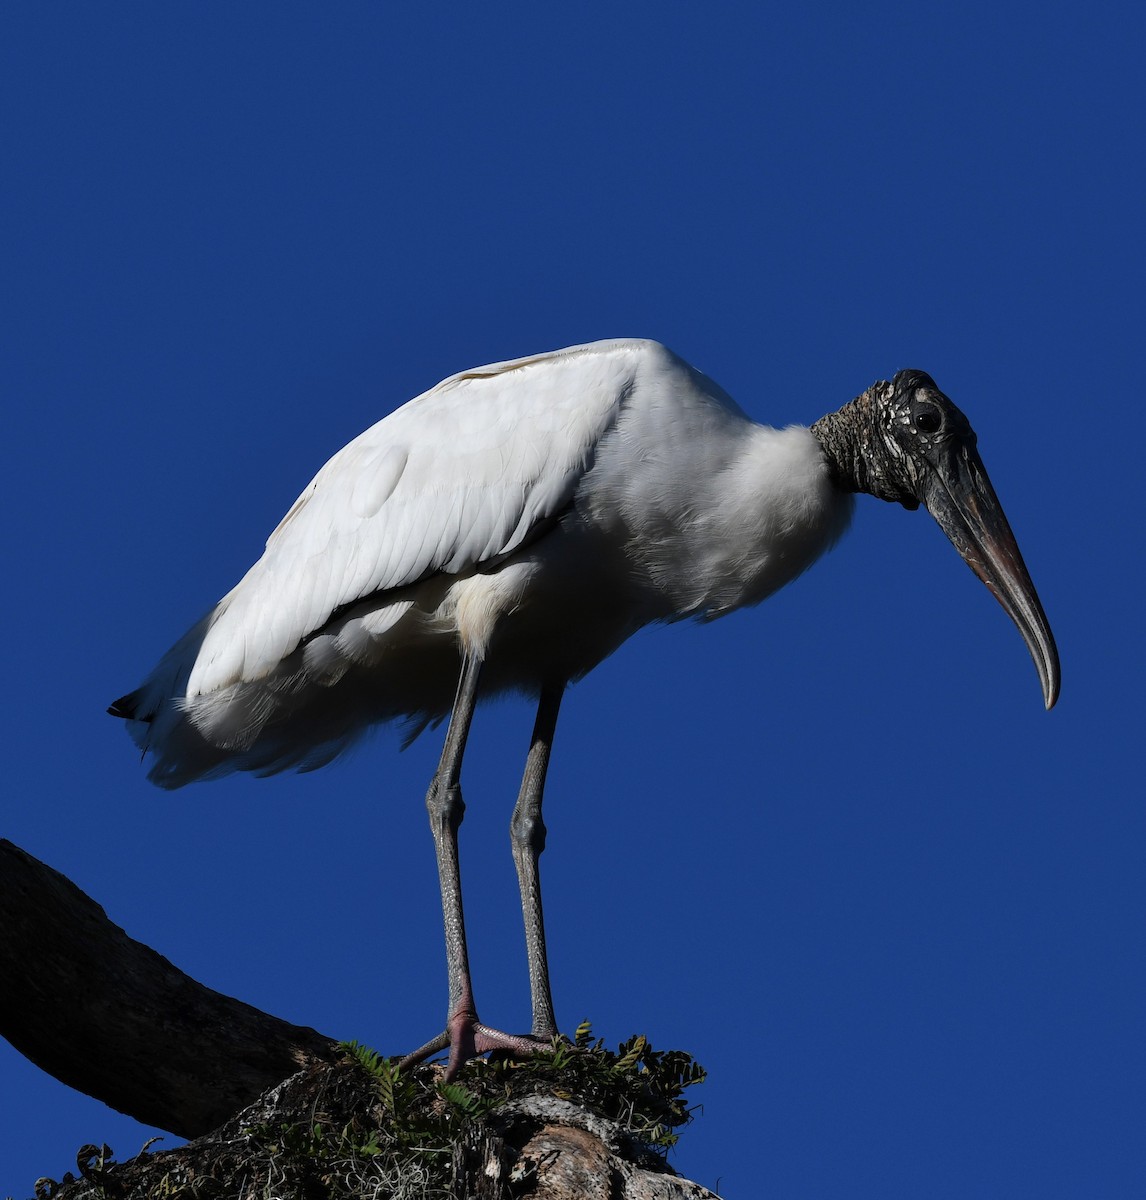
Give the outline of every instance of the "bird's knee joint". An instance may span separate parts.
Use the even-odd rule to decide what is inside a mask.
[[[527,848],[539,855],[544,848],[546,837],[546,828],[539,813],[515,811],[511,823],[511,838],[514,843]]]
[[[431,822],[436,826],[457,828],[461,823],[465,810],[460,785],[445,786],[435,778],[427,792],[426,805]]]

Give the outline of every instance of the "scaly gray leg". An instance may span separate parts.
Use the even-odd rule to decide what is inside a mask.
[[[439,765],[425,798],[434,840],[441,891],[449,984],[447,1029],[402,1060],[403,1067],[415,1064],[448,1047],[449,1055],[445,1076],[446,1082],[454,1078],[465,1061],[491,1050],[502,1049],[525,1055],[535,1052],[540,1043],[528,1035],[510,1035],[479,1024],[474,1003],[463,916],[457,836],[464,812],[460,783],[461,764],[477,698],[481,662],[468,656],[463,659],[460,680]]]
[[[546,829],[542,819],[543,793],[554,733],[565,684],[543,688],[519,795],[511,820],[511,839],[522,904],[532,1002],[532,1035],[549,1042],[557,1034],[548,969],[538,861],[545,845]]]

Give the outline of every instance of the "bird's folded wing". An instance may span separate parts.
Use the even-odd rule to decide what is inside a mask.
[[[236,681],[260,679],[337,612],[367,597],[397,590],[439,573],[457,574],[514,551],[537,525],[563,510],[633,384],[644,342],[609,342],[498,364],[454,376],[395,411],[339,451],[317,474],[269,538],[264,555],[215,610],[187,685],[188,696],[208,693]]]

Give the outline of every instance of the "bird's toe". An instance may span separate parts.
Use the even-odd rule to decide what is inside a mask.
[[[464,1064],[472,1059],[488,1054],[493,1054],[516,1058],[526,1058],[553,1047],[553,1038],[532,1034],[511,1034],[479,1023],[475,1017],[452,1018],[447,1029],[401,1060],[401,1067],[409,1067],[422,1062],[443,1051],[448,1050],[448,1059],[444,1078],[446,1082],[454,1079]]]

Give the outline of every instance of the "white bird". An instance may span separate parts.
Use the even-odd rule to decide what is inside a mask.
[[[373,724],[399,718],[411,722],[411,735],[450,714],[442,756],[427,796],[442,892],[449,981],[447,1029],[405,1060],[413,1063],[448,1047],[450,1078],[469,1057],[495,1049],[526,1053],[557,1035],[546,960],[538,865],[545,838],[541,796],[563,690],[650,622],[714,618],[763,599],[798,576],[835,542],[848,525],[857,491],[915,508],[922,502],[1016,623],[1037,665],[1047,709],[1057,698],[1060,671],[1053,636],[964,416],[922,371],[901,371],[808,428],[774,429],[752,422],[718,385],[656,342],[616,339],[457,373],[386,417],[342,449],[321,469],[267,540],[265,553],[233,590],[174,646],[142,685],[110,707],[153,760],[149,778],[169,788],[239,770],[264,774],[323,766]],[[462,755],[476,702],[509,689],[536,697],[539,709],[510,831],[524,914],[533,1016],[530,1035],[510,1035],[479,1023],[470,982],[457,854]]]

